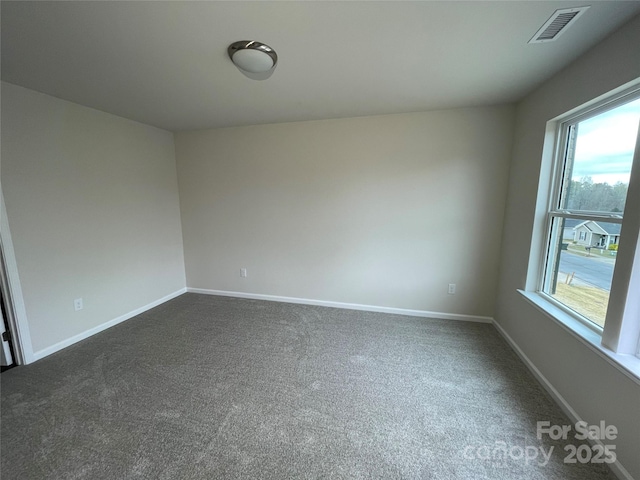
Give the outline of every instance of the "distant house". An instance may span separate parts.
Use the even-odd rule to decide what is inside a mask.
[[[618,244],[621,230],[621,224],[607,223],[599,223],[590,220],[584,221],[573,227],[573,239],[577,244],[581,245],[606,248],[613,244]]]
[[[582,220],[568,218],[564,220],[563,236],[562,237],[563,241],[574,241],[574,230],[579,224],[584,223]]]

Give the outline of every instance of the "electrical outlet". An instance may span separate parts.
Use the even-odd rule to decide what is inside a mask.
[[[82,310],[83,308],[83,299],[81,298],[79,298],[74,300],[74,307],[76,311]]]
[[[448,294],[450,294],[452,295],[456,293],[456,284],[452,283],[448,284]]]
[[[247,277],[247,269],[245,268],[241,268],[240,271],[240,276],[244,278]]]

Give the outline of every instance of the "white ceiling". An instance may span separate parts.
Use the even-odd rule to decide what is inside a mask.
[[[255,124],[408,112],[516,101],[640,11],[640,2],[604,1],[390,2],[183,2],[144,1],[140,2],[19,2],[1,1],[2,80],[172,131]],[[251,80],[242,75],[227,58],[226,48],[232,42],[247,39],[262,41],[276,50],[280,60],[272,77],[264,81]],[[587,5],[592,7],[555,42],[528,45],[528,41],[557,8]]]

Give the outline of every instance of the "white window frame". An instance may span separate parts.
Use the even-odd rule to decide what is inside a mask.
[[[575,133],[573,128],[576,124],[629,101],[628,96],[601,107],[567,117],[557,122],[555,157],[553,164],[553,174],[548,203],[545,236],[545,252],[540,269],[541,273],[537,290],[551,302],[597,333],[602,334],[603,328],[543,291],[544,287],[553,283],[552,277],[557,274],[555,266],[556,261],[561,253],[556,244],[562,237],[561,219],[572,219],[582,221],[591,221],[603,223],[615,223],[622,224],[623,217],[614,213],[592,212],[583,210],[576,212],[558,208],[561,198],[566,176],[571,173],[567,171],[567,160],[574,154],[569,151],[575,148]],[[593,236],[581,230],[580,240],[589,241],[588,247],[593,247]],[[635,100],[632,95],[631,100]],[[554,218],[559,220],[554,222]]]
[[[533,248],[526,291],[520,291],[530,302],[612,363],[640,384],[640,294],[640,237],[640,161],[640,127],[638,132],[623,221],[619,215],[599,212],[574,212],[558,209],[568,145],[569,126],[621,105],[640,98],[640,78],[630,87],[609,94],[548,122],[538,204],[540,210],[538,228],[534,228]],[[555,263],[556,248],[555,244],[562,236],[560,221],[553,222],[553,218],[567,218],[615,223],[623,223],[618,248],[605,324],[603,329],[542,291],[544,285],[555,270],[546,266]]]

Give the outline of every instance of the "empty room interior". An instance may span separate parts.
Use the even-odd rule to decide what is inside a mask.
[[[405,2],[241,1],[1,1],[1,245],[2,340],[0,474],[3,479],[178,479],[295,478],[640,480],[640,1]]]

